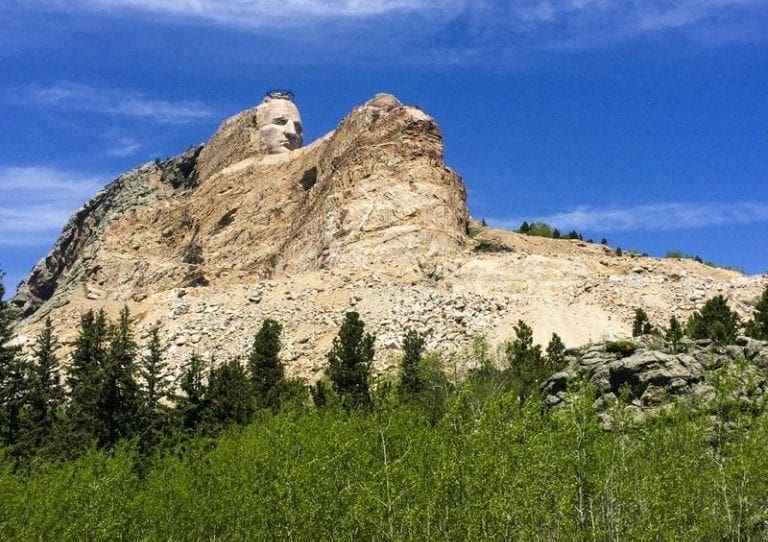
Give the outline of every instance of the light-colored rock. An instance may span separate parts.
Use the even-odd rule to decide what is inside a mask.
[[[260,128],[286,115],[298,136],[299,114],[285,98],[272,98],[223,122],[208,143],[167,161],[147,163],[119,177],[73,215],[51,253],[35,267],[13,300],[24,316],[16,328],[19,335],[35,336],[47,314],[52,317],[64,345],[71,345],[82,312],[103,307],[113,318],[126,303],[137,320],[139,337],[159,322],[164,339],[173,343],[168,355],[177,367],[188,353],[189,345],[176,345],[175,337],[186,337],[198,352],[215,352],[217,359],[244,354],[264,318],[274,318],[283,323],[288,374],[311,378],[319,370],[346,311],[354,308],[378,336],[379,363],[384,363],[386,347],[397,348],[408,326],[426,333],[428,349],[447,351],[468,345],[476,333],[484,333],[493,345],[512,337],[514,325],[522,318],[534,328],[536,341],[543,343],[556,331],[570,347],[628,335],[635,306],[643,306],[654,323],[667,322],[674,309],[682,319],[695,307],[688,300],[692,295],[708,297],[720,289],[743,315],[766,284],[766,277],[751,277],[685,260],[618,257],[601,245],[523,236],[474,224],[477,235],[469,239],[464,186],[460,177],[444,164],[440,129],[429,115],[388,95],[378,95],[351,112],[334,131],[303,147],[270,149]],[[100,296],[90,299],[87,285]]]

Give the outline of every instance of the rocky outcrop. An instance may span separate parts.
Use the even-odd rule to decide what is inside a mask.
[[[765,370],[768,366],[768,343],[741,336],[735,345],[718,347],[705,340],[684,343],[685,353],[670,353],[664,350],[663,342],[654,337],[643,337],[636,341],[628,340],[601,344],[568,353],[568,367],[549,378],[543,387],[545,404],[554,407],[564,404],[567,399],[567,390],[570,383],[585,382],[593,386],[597,395],[596,409],[602,410],[615,398],[622,397],[639,413],[667,404],[676,398],[691,401],[707,401],[715,396],[718,379],[725,373],[736,383],[732,390],[739,402],[748,404],[765,396],[768,386]]]
[[[299,149],[299,113],[280,96],[224,121],[208,143],[167,161],[147,163],[116,179],[72,217],[50,254],[37,265],[13,299],[23,316],[16,329],[20,342],[31,342],[46,315],[52,315],[65,351],[71,347],[81,314],[90,309],[103,309],[113,316],[128,304],[141,337],[160,324],[172,364],[181,364],[193,351],[223,359],[244,354],[264,318],[275,318],[284,325],[283,355],[289,375],[313,378],[324,368],[325,355],[346,311],[357,310],[377,337],[377,367],[388,367],[406,328],[424,333],[429,349],[447,353],[460,350],[481,333],[497,345],[510,337],[519,318],[533,326],[537,342],[545,343],[555,330],[570,347],[628,334],[635,307],[644,307],[654,323],[665,323],[672,313],[683,319],[710,297],[721,293],[744,316],[767,282],[765,277],[751,277],[685,260],[647,258],[629,254],[619,256],[606,246],[578,241],[535,238],[473,224],[470,230],[463,180],[444,163],[441,131],[431,116],[388,95],[378,95],[351,112],[334,131]],[[258,138],[268,132],[270,146]]]
[[[195,183],[195,161],[202,147],[192,147],[183,154],[168,160],[151,162],[138,167],[117,178],[86,203],[70,218],[50,253],[34,267],[31,273],[19,286],[12,303],[18,309],[22,317],[30,315],[56,294],[57,300],[53,305],[65,303],[68,287],[85,279],[88,272],[88,264],[97,254],[104,234],[109,226],[137,208],[149,207],[161,200],[178,195],[177,190],[192,188]],[[162,190],[162,186],[170,187],[174,191]]]

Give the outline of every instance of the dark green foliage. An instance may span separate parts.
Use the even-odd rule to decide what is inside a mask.
[[[752,319],[747,323],[746,330],[746,334],[751,337],[762,340],[768,340],[768,288],[766,286],[755,306]]]
[[[205,408],[202,417],[205,430],[211,434],[232,425],[244,425],[252,420],[255,409],[252,387],[245,369],[238,360],[231,360],[210,370],[209,381],[204,400]]]
[[[68,371],[69,403],[67,409],[67,441],[64,445],[65,449],[77,450],[86,447],[94,441],[105,442],[108,431],[105,426],[101,400],[106,385],[105,378],[108,350],[108,335],[106,314],[102,311],[96,313],[90,311],[81,317],[81,324]]]
[[[565,367],[565,346],[558,334],[553,333],[546,349],[546,357],[545,359],[549,376],[562,369]]]
[[[637,350],[637,346],[633,341],[629,340],[618,340],[614,341],[606,342],[606,352],[618,354],[622,358],[627,357],[633,354]]]
[[[167,403],[171,399],[170,380],[171,375],[164,357],[165,351],[160,339],[158,327],[153,327],[150,332],[150,337],[147,354],[143,356],[140,365],[139,377],[140,399],[140,417],[141,421],[140,438],[145,451],[150,450],[160,442],[168,430],[170,412]]]
[[[22,411],[27,399],[28,385],[26,378],[26,366],[18,347],[6,345],[12,338],[11,326],[13,319],[12,311],[4,299],[5,289],[2,281],[4,273],[0,270],[0,444],[13,445],[18,442],[22,429]]]
[[[633,322],[633,337],[650,334],[653,332],[653,327],[650,322],[648,318],[647,313],[641,308],[637,308],[635,311],[635,316]]]
[[[517,232],[521,234],[528,234],[530,230],[531,226],[529,225],[527,221],[523,221],[519,228]]]
[[[507,366],[506,371],[509,377],[512,388],[522,404],[532,393],[537,391],[540,384],[548,377],[546,364],[542,358],[541,346],[533,344],[533,330],[520,319],[515,327],[516,338],[506,345],[505,351]]]
[[[687,335],[694,339],[708,339],[719,345],[731,344],[735,341],[739,324],[738,314],[731,310],[722,294],[708,300],[702,309],[692,314],[687,323],[686,328]]]
[[[600,242],[600,244],[605,246],[608,245],[608,240],[606,238],[602,238]]]
[[[623,256],[623,252],[620,246],[615,249],[615,255],[619,257]]]
[[[112,446],[122,439],[134,435],[138,428],[137,423],[141,404],[138,387],[135,378],[138,347],[134,339],[129,309],[125,306],[120,313],[118,322],[110,326],[109,335],[110,344],[103,373],[103,386],[99,400],[100,414],[107,432],[100,441],[101,445]]]
[[[203,359],[197,353],[193,353],[181,373],[179,387],[184,394],[177,398],[177,410],[181,418],[182,427],[189,432],[195,432],[202,419],[207,406],[205,373],[206,365]]]
[[[677,353],[681,351],[681,342],[684,336],[684,331],[682,325],[674,315],[670,317],[669,325],[666,331],[665,338],[672,352]]]
[[[403,394],[415,394],[419,392],[423,389],[424,385],[420,374],[421,370],[422,355],[424,346],[424,340],[419,333],[413,330],[409,330],[406,334],[403,341],[403,357],[401,362],[400,377],[398,385],[398,390]]]
[[[357,312],[348,312],[337,336],[333,342],[333,346],[328,355],[329,366],[328,373],[334,389],[341,398],[343,406],[348,410],[370,408],[371,400],[368,381],[374,354],[374,336],[365,332],[365,325]]]
[[[273,319],[265,319],[261,328],[255,336],[248,362],[250,376],[258,406],[266,408],[279,408],[279,395],[277,388],[284,379],[284,369],[279,359],[280,345],[280,335],[283,327]]]
[[[64,392],[61,385],[59,362],[55,352],[58,346],[58,342],[53,330],[50,318],[46,318],[44,327],[36,339],[29,368],[29,390],[25,419],[24,442],[28,451],[38,451],[49,445],[55,426],[60,420],[60,415],[64,402]]]

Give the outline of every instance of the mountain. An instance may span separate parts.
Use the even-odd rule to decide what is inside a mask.
[[[356,310],[377,335],[378,367],[385,368],[408,327],[425,333],[428,348],[450,352],[469,344],[474,335],[484,333],[494,344],[509,338],[518,319],[527,320],[542,343],[555,330],[570,347],[628,334],[635,307],[645,308],[654,323],[664,324],[672,313],[683,319],[712,295],[723,294],[745,315],[767,280],[686,260],[658,259],[618,253],[608,247],[576,240],[537,238],[482,226],[468,217],[463,179],[444,164],[442,138],[436,121],[418,108],[403,105],[393,96],[380,94],[353,110],[333,131],[304,147],[300,114],[288,94],[273,93],[256,107],[225,120],[208,142],[171,159],[144,164],[117,178],[73,215],[49,254],[35,266],[12,300],[22,315],[16,330],[21,342],[30,341],[47,315],[53,317],[65,348],[70,347],[82,312],[102,307],[113,316],[127,303],[143,337],[153,325],[161,325],[173,363],[180,364],[194,351],[221,359],[246,352],[264,317],[274,318],[284,325],[284,356],[290,374],[311,378],[325,368],[325,354],[347,310]]]

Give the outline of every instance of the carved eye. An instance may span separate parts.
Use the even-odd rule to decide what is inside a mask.
[[[288,121],[289,120],[285,117],[278,117],[273,120],[273,123],[277,125],[286,125]]]

